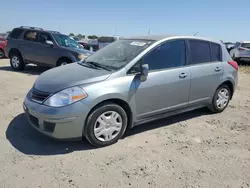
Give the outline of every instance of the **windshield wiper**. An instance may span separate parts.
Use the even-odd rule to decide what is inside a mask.
[[[106,66],[95,62],[89,61],[85,61],[85,63],[96,67],[104,69],[108,71],[111,71],[111,69]]]

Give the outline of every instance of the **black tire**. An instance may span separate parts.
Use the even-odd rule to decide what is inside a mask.
[[[212,102],[213,103],[208,106],[208,107],[212,112],[217,113],[223,112],[227,107],[231,98],[232,94],[230,89],[228,85],[224,84],[222,85],[218,88],[217,89],[214,95]],[[217,100],[219,96],[219,92],[223,90],[227,90],[228,92],[228,98],[227,102],[223,108],[219,108],[217,104]]]
[[[128,120],[127,115],[124,109],[120,106],[114,103],[103,103],[95,108],[92,112],[87,119],[86,124],[85,130],[84,134],[87,140],[93,145],[97,147],[103,147],[111,145],[115,143],[121,138],[125,131],[127,127],[127,124]],[[98,140],[96,136],[94,134],[94,128],[96,121],[97,120],[99,116],[108,111],[114,111],[120,115],[122,119],[122,127],[119,133],[116,137],[111,140],[107,141],[102,141]]]
[[[58,60],[57,65],[58,66],[60,66],[72,63],[72,61],[70,59],[66,58],[62,58]]]
[[[4,52],[1,48],[0,50],[0,59],[3,59],[5,56]]]
[[[22,56],[17,52],[14,52],[10,54],[10,64],[13,70],[18,71],[23,70],[25,66]],[[18,61],[18,64],[13,62],[16,60]]]

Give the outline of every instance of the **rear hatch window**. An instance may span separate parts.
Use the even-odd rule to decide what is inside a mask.
[[[99,43],[111,43],[115,41],[115,38],[113,37],[100,37],[98,40]]]
[[[242,43],[241,47],[245,48],[250,49],[250,43]]]

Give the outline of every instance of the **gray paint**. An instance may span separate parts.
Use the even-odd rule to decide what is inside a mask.
[[[130,106],[133,116],[133,125],[147,122],[152,120],[206,106],[211,102],[215,91],[224,81],[230,81],[235,89],[237,82],[237,71],[226,62],[231,60],[224,45],[218,42],[222,48],[222,56],[223,62],[206,63],[197,65],[188,65],[181,67],[150,72],[145,80],[141,82],[140,75],[135,75],[127,74],[128,70],[149,51],[158,45],[168,40],[196,38],[195,39],[207,40],[202,38],[180,36],[182,37],[173,37],[161,38],[151,46],[142,52],[123,68],[115,72],[111,72],[103,70],[98,70],[86,68],[76,64],[61,67],[50,70],[42,74],[35,82],[35,88],[39,90],[54,93],[70,86],[80,85],[87,93],[88,97],[80,101],[62,108],[51,108],[31,101],[28,93],[25,104],[30,111],[38,118],[40,123],[44,119],[50,119],[54,122],[57,122],[55,133],[49,133],[42,131],[43,133],[56,138],[67,138],[78,137],[82,135],[84,131],[85,121],[89,111],[98,104],[106,100],[117,99],[123,100]],[[72,122],[62,123],[63,120],[73,117]],[[181,73],[185,73],[187,77],[180,77]],[[218,66],[221,71],[215,71]],[[217,42],[211,40],[206,41]]]

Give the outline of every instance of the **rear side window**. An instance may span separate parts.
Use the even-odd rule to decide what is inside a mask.
[[[218,61],[222,61],[221,52],[221,46],[218,44],[214,43],[210,43],[211,57],[211,61],[214,62]]]
[[[26,31],[24,35],[24,40],[26,40],[34,42],[38,41],[38,35],[37,31]]]
[[[15,39],[19,38],[19,37],[23,31],[23,29],[15,29],[9,34],[9,38],[11,38]]]
[[[195,40],[191,40],[189,41],[190,51],[190,56],[191,64],[198,64],[203,63],[210,62],[210,50],[209,43],[205,41]]]
[[[242,43],[241,47],[250,49],[250,43]]]
[[[149,66],[149,70],[158,70],[176,67],[184,66],[185,64],[185,41],[183,40],[177,40],[175,41],[169,41],[157,47],[146,55],[143,59],[143,64],[148,64]]]

